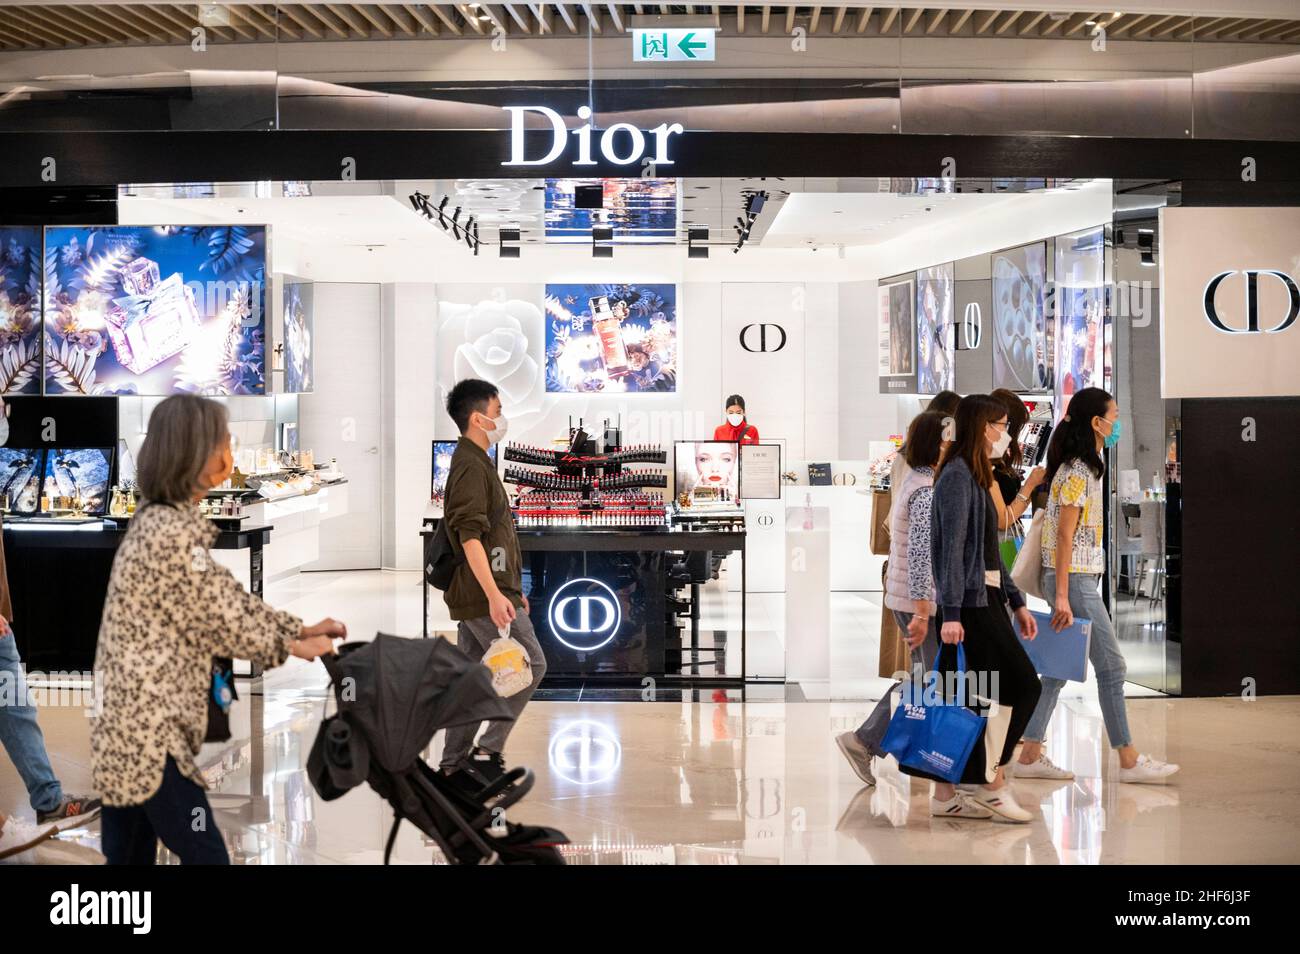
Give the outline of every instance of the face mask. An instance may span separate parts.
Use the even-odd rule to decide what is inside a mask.
[[[1112,422],[1111,432],[1104,438],[1104,447],[1109,448],[1113,447],[1117,444],[1121,437],[1122,423],[1118,418]]]
[[[508,421],[504,414],[495,419],[482,415],[485,419],[493,423],[493,427],[484,429],[490,446],[504,439],[507,433],[508,427]]]
[[[989,453],[990,459],[999,459],[1004,455],[1010,445],[1011,439],[1010,432],[1000,432],[999,437],[995,440]]]
[[[739,427],[742,423],[744,419],[744,416],[739,414],[730,414],[726,416],[729,424],[734,427]]]

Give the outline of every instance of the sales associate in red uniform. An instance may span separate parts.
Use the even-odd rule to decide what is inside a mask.
[[[746,420],[744,398],[737,394],[733,394],[726,399],[726,422],[715,429],[714,441],[735,441],[742,444],[759,444],[759,435],[757,429]]]

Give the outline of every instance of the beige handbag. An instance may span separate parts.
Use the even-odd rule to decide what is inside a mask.
[[[890,490],[875,490],[872,495],[872,506],[869,544],[871,553],[880,556],[888,556],[890,549],[890,529],[888,524],[892,501],[892,495]]]

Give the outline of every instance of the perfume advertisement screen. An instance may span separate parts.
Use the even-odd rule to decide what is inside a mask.
[[[106,511],[110,474],[111,448],[78,448],[74,449],[51,449],[46,452],[43,495],[47,497],[65,497],[78,499],[81,510],[90,515],[103,515]]]
[[[937,394],[940,390],[953,390],[955,379],[955,356],[953,324],[954,263],[949,263],[918,270],[916,292],[918,393],[924,395]]]
[[[594,178],[590,179],[547,179],[545,186],[545,232],[547,242],[592,242],[591,232],[594,227],[607,227],[613,229],[613,241],[617,243],[673,243],[676,239],[678,213],[677,182],[671,178]],[[602,208],[577,208],[577,196],[580,187],[601,188]]]
[[[917,379],[916,346],[917,330],[914,311],[915,297],[915,281],[910,279],[902,281],[883,282],[877,286],[878,334],[878,371],[880,382],[880,393],[915,393]]]
[[[212,396],[265,394],[266,228],[259,226],[113,226],[47,228],[45,232],[45,393],[80,395],[161,395],[184,392]]]
[[[737,500],[740,483],[740,460],[737,443],[712,441],[691,442],[679,441],[674,446],[675,493],[692,492],[698,487],[728,490],[731,501]]]
[[[1055,415],[1058,422],[1072,395],[1083,388],[1103,386],[1105,361],[1104,306],[1104,232],[1101,227],[1091,230],[1058,237],[1056,243],[1055,280],[1058,321],[1055,370]]]
[[[1052,387],[1051,366],[1051,337],[1046,316],[1046,243],[1040,242],[994,253],[992,265],[994,387],[1020,392],[1046,390]]]
[[[314,391],[313,366],[313,283],[286,278],[283,287],[284,355],[285,393],[304,393]]]
[[[676,289],[675,284],[623,285],[547,284],[545,291],[546,329],[546,391],[552,393],[596,393],[675,392],[677,388],[678,351]]]
[[[444,495],[452,457],[456,448],[458,441],[433,441],[432,464],[431,499],[438,498]],[[488,456],[495,467],[497,460],[497,445],[491,445],[488,450]]]
[[[42,260],[40,228],[35,227],[0,227],[0,394],[39,394],[41,385],[41,340],[40,313]]]
[[[0,447],[0,502],[6,502],[7,512],[26,515],[34,514],[38,510],[45,451],[41,449],[25,449]]]

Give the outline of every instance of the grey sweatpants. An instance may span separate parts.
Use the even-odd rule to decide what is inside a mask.
[[[516,721],[546,673],[546,661],[530,620],[521,609],[517,609],[517,614],[510,627],[510,635],[524,647],[530,659],[533,681],[529,687],[504,700],[514,717],[512,721],[490,721],[479,742],[480,748],[495,753],[503,753],[506,740]],[[498,628],[489,616],[458,622],[457,645],[472,660],[480,662],[488,646],[499,636]],[[443,768],[453,768],[468,756],[481,723],[447,728],[441,764]]]

